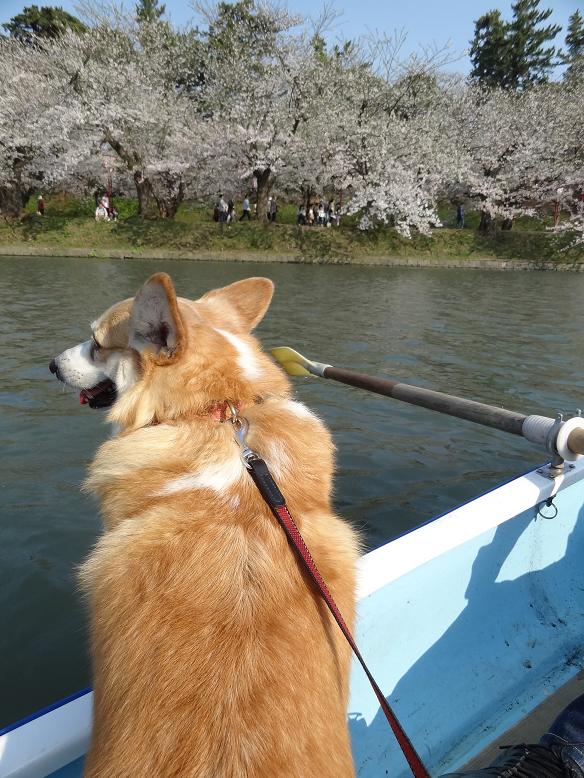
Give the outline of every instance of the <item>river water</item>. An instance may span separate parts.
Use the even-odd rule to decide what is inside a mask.
[[[74,567],[89,550],[100,528],[95,504],[78,490],[87,464],[99,443],[109,434],[101,413],[79,405],[75,395],[62,389],[47,370],[51,356],[88,337],[89,323],[110,304],[134,293],[149,274],[161,269],[171,274],[180,295],[196,297],[209,289],[253,275],[268,275],[277,285],[272,308],[256,332],[266,347],[289,345],[314,359],[444,391],[522,412],[550,414],[584,405],[582,317],[584,274],[523,273],[463,270],[172,261],[2,258],[0,262],[0,445],[0,614],[0,727],[89,684],[84,611],[74,581]],[[331,427],[338,449],[335,507],[360,530],[369,549],[542,462],[546,456],[522,439],[320,379],[294,379],[297,398],[311,406]]]

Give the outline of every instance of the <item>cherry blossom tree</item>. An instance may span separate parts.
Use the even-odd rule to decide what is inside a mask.
[[[17,215],[25,204],[33,190],[42,184],[53,184],[62,177],[70,166],[75,165],[83,154],[80,143],[76,142],[72,134],[78,122],[72,91],[58,82],[55,63],[45,47],[36,47],[18,40],[0,38],[0,64],[3,74],[0,84],[0,210],[7,215]]]
[[[258,0],[221,3],[201,9],[208,29],[175,29],[163,19],[138,21],[116,6],[82,0],[84,32],[66,31],[57,39],[23,45],[16,40],[0,39],[0,62],[5,76],[0,83],[0,209],[17,214],[34,187],[66,185],[78,189],[99,177],[102,150],[113,153],[135,188],[142,217],[173,218],[183,198],[250,191],[255,180],[259,218],[266,219],[268,194],[273,188],[304,200],[342,188],[350,193],[344,210],[357,214],[362,229],[388,223],[407,237],[414,230],[428,234],[439,222],[436,204],[446,199],[465,199],[482,211],[482,229],[492,229],[497,220],[510,224],[515,215],[538,212],[557,201],[573,215],[572,226],[580,225],[577,203],[584,184],[583,85],[580,79],[537,85],[520,92],[480,89],[442,70],[449,53],[439,49],[402,59],[400,38],[371,36],[366,40],[327,46],[322,35],[327,16],[311,24]]]
[[[343,156],[348,162],[345,185],[351,187],[352,196],[346,208],[347,213],[359,213],[359,226],[364,229],[383,223],[393,225],[403,236],[409,236],[412,228],[427,233],[440,222],[436,210],[436,201],[451,164],[450,136],[443,125],[448,116],[446,105],[450,86],[449,79],[440,76],[439,67],[443,60],[443,52],[437,51],[400,60],[401,39],[369,39],[358,53],[352,67],[345,68],[343,74]]]
[[[453,144],[457,151],[458,173],[451,183],[482,212],[481,230],[493,230],[496,216],[508,222],[518,215],[535,213],[537,209],[554,201],[560,189],[568,197],[583,179],[582,152],[584,137],[577,113],[582,110],[578,89],[567,89],[555,84],[538,86],[519,94],[497,89],[487,92],[471,87],[461,90],[452,101],[450,109]]]
[[[244,1],[241,5],[237,27],[221,18],[222,5],[205,11],[208,20],[210,57],[208,62],[206,95],[216,123],[223,128],[223,139],[216,151],[214,163],[224,165],[235,181],[255,183],[258,217],[266,222],[268,194],[278,177],[283,181],[299,161],[307,144],[308,125],[323,122],[328,114],[326,105],[333,82],[328,79],[328,71],[314,46],[315,30],[298,27],[300,20],[279,9]],[[287,184],[293,177],[288,175]]]
[[[189,37],[184,35],[178,36],[167,24],[141,23],[118,12],[114,17],[98,18],[84,35],[67,34],[60,41],[60,52],[54,47],[53,56],[59,57],[61,81],[72,85],[77,99],[77,108],[86,137],[99,143],[105,142],[114,150],[133,177],[139,204],[139,213],[146,218],[173,218],[185,194],[185,177],[197,170],[197,146],[205,144],[205,126],[198,113],[196,95],[184,86],[189,75]]]

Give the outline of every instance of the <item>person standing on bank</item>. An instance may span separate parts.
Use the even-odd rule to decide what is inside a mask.
[[[459,203],[457,207],[456,216],[456,224],[457,228],[462,229],[464,228],[464,222],[465,216],[463,204]]]
[[[227,221],[227,217],[228,207],[227,203],[224,199],[223,194],[220,194],[217,206],[219,221],[220,223],[224,223]]]
[[[249,196],[246,194],[242,204],[242,214],[239,221],[243,221],[245,219],[251,221],[250,205]]]
[[[268,220],[272,222],[276,222],[277,206],[275,197],[270,197],[268,205]]]
[[[42,194],[41,193],[38,197],[37,202],[37,215],[42,216],[44,216],[45,210],[45,206],[44,199]]]

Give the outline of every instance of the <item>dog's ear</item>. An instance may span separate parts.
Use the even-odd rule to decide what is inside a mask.
[[[274,290],[274,284],[270,279],[259,277],[251,277],[205,294],[200,302],[209,303],[214,310],[225,318],[233,318],[234,313],[238,327],[248,332],[254,329],[264,316],[270,304]]]
[[[159,361],[171,361],[180,355],[185,339],[185,331],[178,307],[177,298],[172,281],[166,273],[156,273],[148,279],[135,296],[131,312],[129,345],[140,353],[150,352],[157,356]]]

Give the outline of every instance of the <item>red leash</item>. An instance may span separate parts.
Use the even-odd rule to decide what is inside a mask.
[[[415,778],[431,778],[427,770],[367,666],[344,620],[325,583],[295,522],[288,510],[284,498],[272,477],[264,460],[246,446],[247,421],[234,414],[232,418],[236,439],[242,450],[242,455],[248,469],[262,496],[274,514],[303,563],[306,570],[312,579],[366,674],[372,686],[381,707]]]

